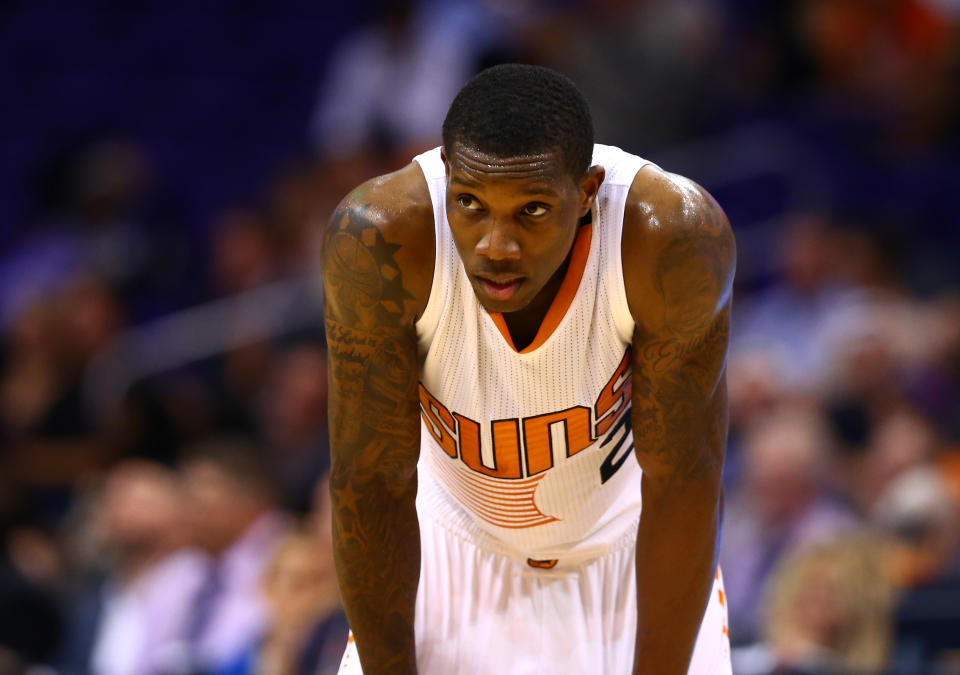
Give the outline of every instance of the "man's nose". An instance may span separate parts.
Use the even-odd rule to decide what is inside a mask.
[[[520,258],[520,245],[512,233],[510,225],[500,222],[494,222],[479,241],[476,247],[476,254],[492,260],[514,260]]]

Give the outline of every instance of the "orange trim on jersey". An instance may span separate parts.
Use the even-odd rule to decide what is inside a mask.
[[[534,495],[541,476],[522,481],[489,479],[466,468],[458,469],[448,465],[447,461],[438,461],[435,465],[439,473],[438,477],[453,497],[459,500],[465,508],[479,518],[495,526],[512,529],[528,528],[556,521],[555,517],[543,513],[535,504]]]
[[[557,519],[541,512],[535,505],[533,491],[526,493],[518,493],[513,496],[512,504],[505,504],[491,499],[480,491],[461,484],[451,487],[451,491],[459,500],[479,517],[491,524],[511,529],[530,527],[556,521]]]
[[[537,560],[529,558],[528,557],[527,562],[529,566],[542,569],[550,569],[556,566],[558,559],[542,560]]]
[[[505,320],[501,313],[489,313],[500,332],[513,350],[525,354],[533,351],[545,343],[559,325],[573,301],[580,284],[586,265],[592,241],[592,222],[579,227],[572,249],[569,265],[563,281],[532,342],[522,350],[517,350]]]

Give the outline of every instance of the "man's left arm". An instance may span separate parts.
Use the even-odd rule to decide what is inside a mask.
[[[643,470],[643,510],[638,530],[636,562],[638,622],[634,672],[661,675],[686,673],[716,572],[723,505],[722,475],[727,429],[727,402],[725,369],[736,246],[726,217],[713,199],[697,185],[678,177],[667,179],[661,173],[653,179],[652,198],[634,207],[634,235],[624,234],[624,263],[628,298],[636,323],[633,344],[632,421],[637,458]]]

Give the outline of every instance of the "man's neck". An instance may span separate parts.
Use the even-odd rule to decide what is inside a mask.
[[[502,314],[509,329],[511,338],[517,351],[521,351],[533,342],[543,321],[563,283],[569,264],[571,255],[569,252],[567,257],[544,287],[530,303],[520,311]]]

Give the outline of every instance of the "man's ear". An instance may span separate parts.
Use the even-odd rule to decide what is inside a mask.
[[[586,174],[580,183],[580,216],[583,217],[590,209],[602,184],[605,177],[605,170],[603,166],[596,165],[589,168]]]

